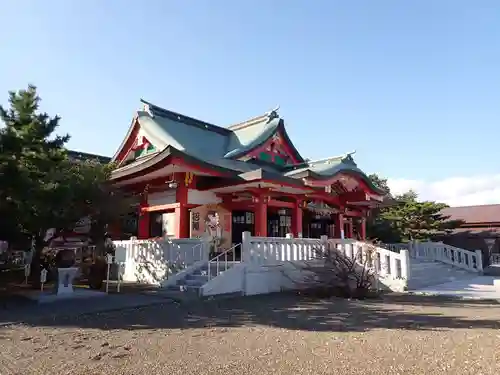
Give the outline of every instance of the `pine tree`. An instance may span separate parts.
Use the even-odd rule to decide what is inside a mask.
[[[39,280],[40,256],[43,247],[62,232],[71,231],[79,220],[90,216],[92,225],[91,237],[96,241],[104,242],[105,224],[116,221],[130,208],[130,202],[108,182],[114,165],[104,165],[96,161],[76,162],[69,160],[65,146],[69,139],[68,135],[55,135],[60,120],[58,116],[52,117],[45,113],[39,112],[40,99],[33,85],[27,89],[9,93],[9,109],[0,106],[0,118],[5,125],[0,130],[0,221],[1,239],[11,242],[25,238],[24,247],[34,239],[36,249],[32,264],[32,282],[36,286]],[[52,228],[56,229],[53,237],[48,239],[44,238],[47,230]]]
[[[448,217],[441,215],[441,211],[448,206],[442,203],[427,201],[419,201],[417,193],[411,190],[401,195],[393,196],[390,191],[387,181],[374,174],[369,176],[373,183],[380,188],[386,191],[388,198],[391,202],[387,202],[385,207],[372,210],[369,220],[367,222],[367,233],[369,238],[381,240],[386,243],[393,243],[412,240],[429,240],[436,236],[440,236],[460,226],[464,222],[457,220],[450,220]]]
[[[10,220],[11,224],[6,226],[9,233],[1,233],[10,237],[18,237],[19,234],[30,235],[38,231],[44,219],[44,198],[56,189],[49,177],[67,158],[65,144],[69,139],[69,135],[59,136],[52,136],[59,125],[59,116],[49,117],[48,114],[38,112],[40,101],[34,86],[30,85],[28,89],[9,93],[9,100],[10,108],[6,109],[0,106],[0,118],[5,126],[0,129],[0,195],[2,203],[0,210],[3,221]]]

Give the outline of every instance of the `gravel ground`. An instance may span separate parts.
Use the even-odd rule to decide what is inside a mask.
[[[389,295],[380,300],[352,301],[336,299],[318,301],[287,294],[273,295],[179,304],[172,303],[105,313],[51,318],[33,318],[31,322],[0,328],[0,374],[155,374],[316,374],[376,374],[380,375],[401,374],[500,374],[500,368],[500,305],[492,302],[469,302],[433,297]]]

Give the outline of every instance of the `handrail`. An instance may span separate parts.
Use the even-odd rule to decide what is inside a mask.
[[[224,271],[227,271],[228,267],[228,255],[231,251],[233,255],[233,262],[235,259],[235,249],[239,246],[241,246],[241,243],[238,243],[220,254],[214,257],[208,261],[208,280],[212,280],[211,269],[210,265],[212,262],[216,262],[216,276],[218,276],[220,271],[220,262],[222,257],[224,256]]]
[[[204,242],[200,242],[191,247],[190,251],[191,251],[193,262],[195,258],[196,259],[195,253],[197,248],[200,247],[200,259],[197,260],[203,260],[203,254],[202,254],[204,247],[205,243]],[[179,264],[180,262],[181,257],[182,259],[181,253],[177,253],[177,256],[175,260],[170,263],[175,264]],[[175,244],[174,242],[170,241],[167,243],[171,244]],[[190,250],[187,250],[183,253],[185,254]]]

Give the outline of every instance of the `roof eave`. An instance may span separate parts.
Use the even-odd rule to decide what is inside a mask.
[[[256,170],[240,174],[239,177],[247,181],[251,181],[264,180],[272,182],[276,182],[278,184],[282,183],[287,185],[291,185],[303,188],[307,188],[310,189],[310,187],[306,186],[302,181],[297,179],[288,177],[278,173],[274,173],[261,169]]]
[[[360,178],[365,182],[372,193],[382,196],[386,196],[388,194],[384,191],[375,186],[368,176],[361,171],[354,170],[350,168],[340,168],[333,173],[328,175],[323,175],[308,169],[293,176],[293,178],[311,178],[315,180],[327,180],[332,178],[341,173],[352,175],[356,177]]]
[[[111,180],[115,180],[124,178],[140,172],[152,167],[157,164],[170,157],[173,157],[181,159],[187,163],[185,164],[197,165],[212,170],[218,174],[222,174],[229,177],[236,176],[239,172],[206,162],[173,147],[174,146],[167,146],[164,150],[160,152],[152,158],[148,159],[134,167],[123,170],[118,169],[112,172]]]
[[[128,130],[120,145],[115,153],[111,159],[111,162],[116,162],[116,159],[121,152],[125,146],[128,140],[133,132],[138,120],[138,112],[136,111],[134,115]]]

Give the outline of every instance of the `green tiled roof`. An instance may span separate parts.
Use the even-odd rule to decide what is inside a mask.
[[[136,117],[144,134],[160,153],[169,147],[181,152],[185,155],[215,166],[238,174],[261,170],[274,174],[278,173],[285,178],[298,179],[309,176],[320,179],[330,177],[341,172],[355,174],[364,180],[377,191],[369,179],[357,166],[350,154],[323,160],[305,162],[292,168],[280,166],[267,165],[255,160],[245,161],[235,160],[261,145],[279,130],[295,152],[296,159],[300,161],[304,160],[293,146],[287,135],[284,123],[275,110],[266,114],[227,128],[221,127],[174,112],[164,109],[146,101],[142,100],[145,109],[137,112]]]
[[[355,175],[362,179],[372,190],[385,196],[385,193],[376,187],[364,172],[356,166],[357,165],[352,157],[352,153],[317,161],[310,161],[299,167],[285,172],[286,176],[298,178],[311,177],[318,179],[323,179],[332,177],[339,173],[343,173]]]
[[[264,142],[275,133],[279,125],[280,119],[277,117],[269,121],[264,117],[262,120],[254,124],[238,129],[233,130],[229,137],[229,142],[226,150],[227,152],[224,157],[229,158],[246,153]]]
[[[145,110],[138,111],[137,117],[146,136],[158,149],[162,149],[169,144],[179,150],[186,152],[194,156],[200,156],[204,158],[231,158],[240,156],[263,143],[276,132],[282,121],[275,112],[252,119],[244,123],[232,126],[228,128],[221,127],[174,112],[166,110],[146,101],[141,100],[146,106]]]

